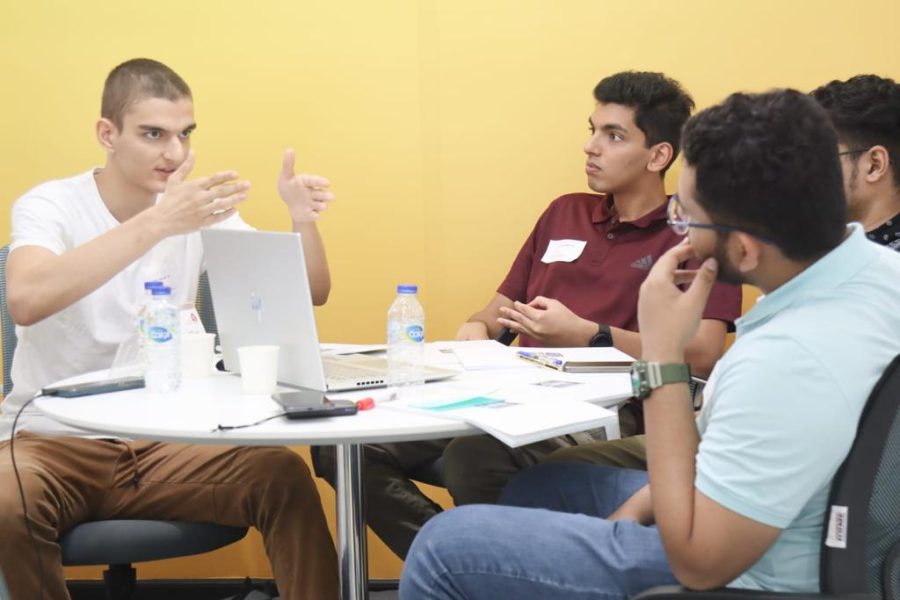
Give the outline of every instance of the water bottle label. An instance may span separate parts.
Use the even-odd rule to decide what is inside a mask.
[[[406,337],[410,340],[414,342],[420,342],[424,341],[424,328],[419,325],[411,325],[405,328]]]
[[[157,343],[164,343],[170,341],[173,337],[172,332],[168,328],[160,326],[151,326],[148,330],[148,336],[151,341]]]

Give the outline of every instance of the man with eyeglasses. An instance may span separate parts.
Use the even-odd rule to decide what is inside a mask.
[[[642,351],[636,311],[638,291],[655,261],[682,238],[667,227],[664,176],[678,153],[681,128],[695,104],[678,82],[659,73],[621,72],[605,78],[594,88],[595,108],[589,118],[590,135],[584,147],[588,185],[594,193],[569,193],[553,201],[538,221],[490,303],[459,328],[458,340],[495,338],[505,326],[519,335],[520,346],[613,346],[636,357]],[[496,501],[510,477],[554,450],[604,438],[580,432],[513,449],[488,436],[366,446],[365,482],[368,523],[396,554],[404,557],[414,536],[425,521],[442,510],[409,479],[409,473],[443,455],[443,479],[456,504]],[[740,288],[718,284],[709,299],[702,323],[687,352],[692,371],[705,377],[722,354],[726,332],[740,313]],[[334,451],[323,447],[318,453],[317,473],[333,479]],[[639,426],[622,418],[622,434],[636,433]],[[619,415],[635,413],[624,409]]]
[[[848,204],[848,219],[862,224],[870,240],[900,251],[900,85],[891,79],[870,75],[859,75],[844,81],[833,81],[814,90],[811,95],[827,111],[838,136],[845,193]]]
[[[833,81],[814,90],[811,95],[826,111],[838,135],[838,145],[849,221],[861,223],[869,240],[900,251],[900,158],[900,86],[894,80],[873,75],[857,75],[845,81]],[[646,454],[643,435],[616,440],[560,449],[546,457],[545,462],[579,462],[646,470]],[[690,227],[728,230],[720,225],[689,223],[676,193],[670,200],[668,208],[668,221],[675,231],[684,236]],[[720,267],[720,279],[731,281],[737,279],[725,262]],[[808,234],[808,230],[800,229],[798,235]]]
[[[852,445],[865,401],[886,367],[900,351],[899,254],[869,242],[858,222],[848,225],[837,137],[824,110],[811,97],[790,89],[760,94],[737,94],[693,117],[684,128],[685,167],[680,178],[679,199],[672,203],[672,223],[689,238],[659,259],[641,288],[638,310],[643,358],[632,369],[633,388],[644,405],[649,472],[571,463],[542,464],[522,473],[505,489],[500,506],[464,506],[433,518],[416,538],[404,568],[399,598],[471,599],[507,597],[521,599],[630,598],[653,586],[677,583],[696,590],[724,587],[780,592],[819,593],[819,550],[832,480]],[[685,347],[699,326],[710,290],[723,276],[757,286],[767,295],[737,322],[737,339],[711,373],[702,414],[696,420],[688,389]],[[682,270],[681,262],[692,255],[703,261],[698,270]]]

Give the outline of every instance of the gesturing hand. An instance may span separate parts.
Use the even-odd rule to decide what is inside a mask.
[[[295,154],[293,149],[287,149],[284,155],[283,162],[278,181],[278,190],[281,197],[287,206],[293,222],[297,223],[316,222],[320,217],[320,213],[327,209],[329,203],[335,199],[334,194],[329,191],[330,181],[322,176],[301,174],[295,176]]]
[[[195,160],[193,152],[189,152],[187,159],[169,176],[163,196],[154,208],[157,213],[157,219],[166,236],[188,233],[224,220],[233,214],[235,205],[245,200],[250,183],[246,181],[234,181],[238,175],[234,170],[218,172],[208,176],[190,180],[186,179],[192,170]]]
[[[638,304],[638,318],[641,335],[643,357],[648,360],[673,361],[683,361],[684,349],[688,342],[697,332],[711,289],[716,280],[717,264],[715,259],[707,258],[697,270],[681,270],[679,265],[695,255],[688,241],[672,248],[660,257],[641,286]],[[691,283],[685,291],[678,285]]]
[[[597,332],[597,324],[579,317],[558,300],[538,296],[527,304],[516,301],[512,307],[500,307],[501,316],[497,322],[515,332],[529,336],[545,346],[565,347],[586,346],[591,337]]]

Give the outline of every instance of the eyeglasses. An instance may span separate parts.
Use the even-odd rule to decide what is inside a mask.
[[[838,152],[839,156],[849,155],[862,153],[867,151],[871,149],[871,147],[866,147],[864,148],[860,148],[850,149],[843,151]]]
[[[667,223],[675,233],[682,236],[687,235],[690,228],[705,229],[725,232],[736,231],[746,233],[755,237],[759,240],[766,243],[771,243],[769,240],[747,229],[739,227],[709,223],[696,223],[691,220],[691,217],[683,214],[683,207],[678,197],[678,194],[673,194],[670,198],[667,207]]]

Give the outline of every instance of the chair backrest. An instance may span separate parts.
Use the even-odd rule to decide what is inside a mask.
[[[861,417],[856,437],[849,453],[834,479],[823,534],[823,543],[828,537],[828,522],[833,521],[832,527],[843,528],[844,549],[823,544],[820,566],[821,592],[833,594],[876,594],[882,598],[900,598],[900,484],[900,366],[900,355],[890,363],[870,395]]]
[[[8,309],[6,289],[6,265],[9,249],[8,245],[0,248],[0,321],[2,325],[2,358],[3,380],[3,398],[12,390],[12,382],[10,378],[11,365],[17,341],[14,323],[9,314]]]
[[[3,397],[7,396],[12,389],[13,383],[10,376],[12,362],[17,342],[14,322],[9,314],[7,301],[6,284],[6,265],[9,249],[8,245],[0,248],[0,324],[2,324],[2,357],[3,379]],[[207,273],[203,272],[199,278],[196,306],[206,332],[218,334]]]

